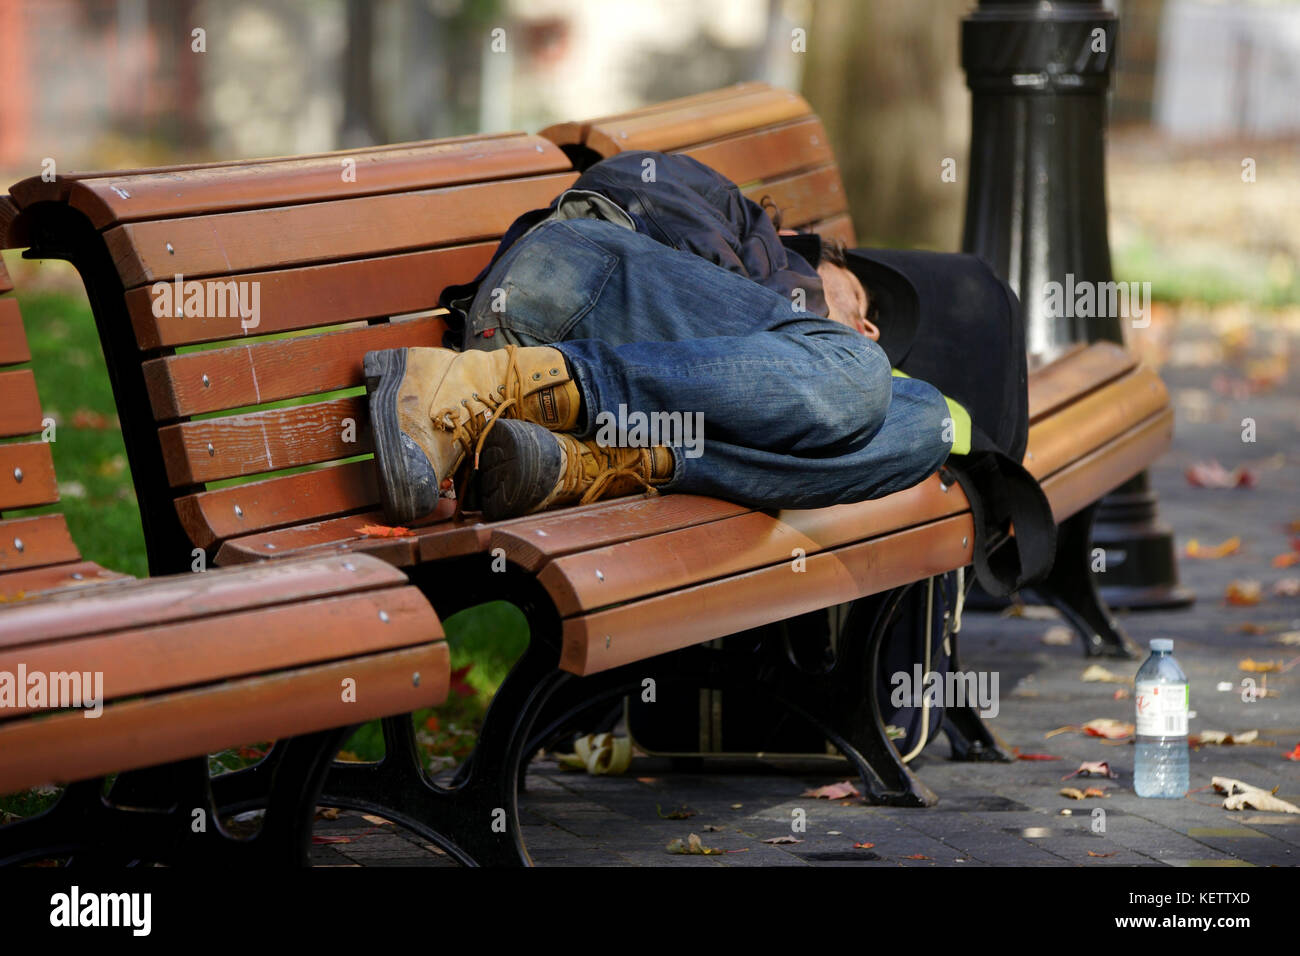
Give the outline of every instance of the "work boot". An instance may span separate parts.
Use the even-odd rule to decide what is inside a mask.
[[[474,461],[479,443],[499,418],[521,419],[564,432],[576,430],[581,397],[562,353],[553,347],[508,347],[495,351],[471,350],[461,352],[440,348],[408,348],[367,352],[364,364],[382,503],[389,522],[405,524],[435,512],[440,496],[451,495],[453,475],[462,464]]]
[[[674,462],[672,450],[662,446],[646,448],[601,447],[593,440],[580,440],[566,434],[555,433],[525,421],[500,420],[485,438],[480,456],[479,487],[483,514],[492,521],[538,512],[559,506],[625,496],[642,491],[653,491],[672,477]]]

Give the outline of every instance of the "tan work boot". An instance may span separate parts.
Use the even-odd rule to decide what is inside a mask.
[[[529,422],[500,420],[484,440],[479,475],[482,507],[485,517],[494,521],[568,505],[625,496],[644,491],[653,491],[672,477],[674,466],[673,452],[664,446],[645,448],[602,447],[593,440],[579,440],[570,435],[553,433]]]
[[[472,460],[482,439],[499,418],[524,419],[549,429],[569,431],[575,430],[580,407],[579,392],[561,352],[553,347],[508,347],[496,351],[414,348],[373,351],[365,355],[364,364],[382,501],[388,520],[402,525],[434,512],[440,497],[451,492],[452,476],[464,461]]]

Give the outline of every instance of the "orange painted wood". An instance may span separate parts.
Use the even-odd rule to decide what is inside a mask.
[[[959,486],[945,488],[935,474],[916,486],[880,499],[815,510],[783,511],[776,515],[755,512],[552,559],[540,572],[537,579],[546,587],[561,614],[567,616],[664,592],[681,590],[698,583],[780,563],[791,565],[794,560],[863,540],[881,537],[909,527],[968,511],[968,502]]]
[[[630,541],[749,513],[753,510],[741,504],[696,495],[674,494],[650,497],[639,496],[570,508],[486,527],[490,534],[489,549],[502,548],[508,559],[531,571],[539,571],[548,561],[573,552]]]
[[[654,150],[665,152],[765,126],[787,122],[810,115],[811,109],[803,98],[792,92],[768,87],[721,99],[677,105],[670,102],[654,112],[592,122],[585,143],[604,157],[626,150]]]
[[[46,783],[71,782],[205,754],[267,738],[284,738],[438,705],[446,699],[450,656],[445,641],[433,644],[111,705],[100,717],[90,721],[78,712],[0,724],[0,750],[7,758],[0,762],[0,792],[13,792]],[[343,702],[339,689],[344,678],[356,681],[356,702]]]
[[[555,124],[540,131],[539,135],[559,145],[569,145],[584,144],[590,126],[613,121],[652,114],[681,108],[687,105],[727,99],[760,90],[771,89],[767,83],[748,81],[707,92],[656,103],[620,113],[607,115],[583,122],[566,122]]]
[[[59,499],[51,450],[48,443],[36,441],[0,445],[0,511],[54,503]]]
[[[176,500],[178,516],[190,539],[199,547],[208,549],[229,538],[341,515],[346,513],[373,510],[379,499],[372,460],[348,463],[184,496]]]
[[[132,581],[133,577],[104,568],[93,562],[75,561],[68,563],[33,569],[0,573],[0,602],[7,604],[50,592],[76,588],[86,588]]]
[[[1042,486],[1051,503],[1054,516],[1059,523],[1110,492],[1146,468],[1169,449],[1172,443],[1174,423],[1173,409],[1167,408],[1131,428],[1104,446],[1073,462],[1042,481]]]
[[[152,359],[144,362],[144,373],[155,415],[160,420],[254,405],[364,384],[362,361],[367,350],[441,345],[446,324],[442,317],[426,316],[410,320],[349,328],[320,335],[289,338]]]
[[[834,164],[750,186],[742,190],[747,197],[758,203],[767,198],[781,213],[782,227],[794,228],[842,215],[847,207],[847,201],[840,179],[838,168]]]
[[[356,593],[405,585],[406,576],[386,563],[364,555],[346,556],[326,555],[302,561],[270,564],[253,568],[221,569],[140,580],[132,585],[126,601],[117,589],[69,592],[44,601],[14,605],[0,614],[0,647],[71,638],[128,629],[163,625],[188,619],[265,608],[346,593]]]
[[[369,453],[373,450],[366,399],[359,396],[284,408],[182,423],[161,428],[159,434],[169,480],[174,487],[271,471]]]
[[[21,663],[28,673],[53,673],[70,670],[102,675],[101,688],[105,701],[270,672],[428,643],[443,636],[428,602],[415,587],[402,587],[303,601],[298,603],[69,640],[0,649],[0,671],[16,674]],[[10,718],[41,709],[20,705],[3,711]],[[122,600],[130,600],[131,588],[110,589]]]
[[[42,415],[33,372],[30,368],[0,372],[0,437],[8,437],[38,433],[42,430]]]
[[[1128,375],[1092,392],[1053,415],[1031,426],[1024,464],[1027,470],[1040,480],[1107,443],[1135,424],[1169,406],[1168,392],[1157,374],[1147,366],[1141,366]]]
[[[60,174],[48,183],[38,176],[22,180],[10,188],[10,196],[18,208],[25,208],[35,202],[50,201],[67,201],[76,184],[86,181],[189,172],[196,170],[232,170],[245,166],[263,166],[276,163],[292,163],[315,159],[330,158],[337,159],[349,155],[377,154],[462,141],[482,141],[520,135],[508,132],[496,134],[473,134],[445,139],[381,145],[292,156],[262,157],[200,163],[190,163],[112,170],[72,171]]]
[[[109,229],[103,235],[126,288],[160,280],[171,281],[177,272],[190,279],[270,268],[371,256],[498,238],[522,211],[545,206],[577,177],[563,172],[528,178],[229,213],[127,224]]]
[[[31,355],[21,317],[18,301],[12,297],[0,298],[0,365],[11,365],[30,361]],[[0,281],[0,291],[3,291],[4,282]],[[6,276],[0,276],[0,280],[8,280]]]
[[[311,157],[197,168],[166,173],[115,174],[78,180],[69,190],[69,204],[87,214],[95,228],[103,229],[118,223],[355,197],[566,171],[571,167],[557,146],[535,135],[515,133],[393,146],[379,151],[362,150]],[[352,160],[351,179],[344,179],[344,161]]]
[[[420,540],[426,535],[438,535],[454,524],[446,521],[427,527],[410,528],[412,535],[392,537],[359,534],[359,530],[367,525],[386,526],[388,521],[380,510],[369,512],[307,523],[232,539],[222,544],[217,556],[217,563],[221,565],[239,564],[292,557],[321,552],[362,551],[400,567],[415,563]],[[446,519],[454,509],[454,501],[446,500],[440,506],[438,517]]]
[[[565,620],[560,668],[578,675],[590,674],[878,592],[970,564],[971,558],[972,521],[968,513],[808,557],[804,572],[795,572],[789,562]]]
[[[835,164],[835,159],[821,121],[814,116],[785,125],[744,133],[708,143],[697,145],[678,151],[712,168],[740,186],[784,176],[807,169]]]
[[[45,566],[80,560],[81,555],[71,538],[63,514],[51,514],[32,517],[6,519],[0,522],[0,572]]]
[[[126,301],[140,348],[150,350],[163,347],[224,340],[328,326],[357,320],[431,310],[444,286],[470,280],[487,264],[496,246],[495,241],[374,258],[364,258],[324,265],[272,270],[235,276],[220,276],[210,281],[258,281],[260,321],[257,327],[243,330],[239,316],[154,316],[154,286],[144,286],[127,292]]]
[[[1131,353],[1114,343],[1098,342],[1072,352],[1030,374],[1028,392],[1030,421],[1035,423],[1091,391],[1129,372],[1137,366],[1137,360]]]

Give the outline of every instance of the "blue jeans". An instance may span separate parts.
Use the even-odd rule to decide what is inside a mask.
[[[514,245],[486,277],[467,315],[465,348],[553,345],[565,354],[587,409],[581,438],[593,437],[601,414],[620,411],[703,413],[704,435],[699,457],[689,457],[680,443],[673,443],[676,469],[663,490],[716,496],[763,508],[813,508],[883,496],[915,484],[934,472],[948,455],[947,407],[939,391],[922,381],[892,377],[889,360],[877,343],[838,323],[794,309],[792,301],[744,277],[625,228],[598,220],[547,221]]]

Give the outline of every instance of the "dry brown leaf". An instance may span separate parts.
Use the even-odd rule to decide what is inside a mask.
[[[1225,590],[1225,600],[1229,605],[1238,606],[1253,606],[1260,602],[1262,595],[1262,589],[1259,581],[1249,580],[1232,580]]]
[[[1254,743],[1258,738],[1260,732],[1256,729],[1235,734],[1216,730],[1205,730],[1191,736],[1188,742],[1194,745],[1244,745]]]
[[[1217,545],[1211,546],[1202,546],[1197,539],[1190,539],[1184,552],[1186,557],[1197,559],[1216,560],[1234,554],[1240,550],[1242,541],[1239,537],[1234,536]]]
[[[1065,787],[1058,791],[1059,795],[1075,800],[1080,800],[1084,799],[1085,795],[1083,791],[1077,788],[1069,787]]]
[[[1300,596],[1300,578],[1292,577],[1286,577],[1279,580],[1273,585],[1272,592],[1276,595],[1286,597],[1293,597]]]
[[[1082,762],[1078,769],[1060,779],[1065,780],[1075,776],[1097,776],[1112,779],[1117,779],[1119,775],[1109,765],[1107,761]]]
[[[802,839],[786,835],[762,840],[761,842],[765,844],[777,845],[798,844],[802,842]]]
[[[1082,731],[1090,736],[1102,737],[1108,739],[1122,739],[1133,735],[1136,725],[1108,718],[1090,720],[1081,727]]]
[[[1282,671],[1282,666],[1281,662],[1275,661],[1256,661],[1250,658],[1248,658],[1239,662],[1238,666],[1240,670],[1253,673],[1270,673]]]
[[[1101,665],[1094,664],[1085,669],[1080,678],[1082,682],[1099,682],[1123,684],[1132,683],[1129,679],[1116,674]]]
[[[725,852],[719,849],[703,846],[701,839],[697,834],[691,833],[685,842],[679,839],[672,840],[665,849],[668,853],[678,855],[713,855]]]
[[[1223,805],[1225,809],[1232,810],[1254,809],[1263,812],[1271,812],[1300,814],[1300,807],[1276,797],[1273,791],[1265,790],[1236,779],[1215,776],[1212,780],[1213,787],[1220,792],[1226,794]]]
[[[1186,479],[1192,487],[1215,488],[1233,488],[1240,487],[1251,488],[1256,484],[1255,472],[1245,467],[1234,468],[1230,473],[1216,460],[1207,462],[1197,462],[1187,468],[1185,474]]]
[[[1290,551],[1276,556],[1271,560],[1272,567],[1281,569],[1288,568],[1300,563],[1300,552],[1296,551]]]
[[[1277,640],[1279,644],[1290,646],[1300,646],[1300,631],[1293,631],[1278,635]]]
[[[1041,642],[1048,646],[1070,646],[1075,640],[1074,630],[1064,625],[1057,625],[1048,629],[1041,637]]]
[[[1108,853],[1101,853],[1093,851],[1088,851],[1088,856],[1096,858],[1108,858],[1116,855],[1117,851],[1113,851]]]

